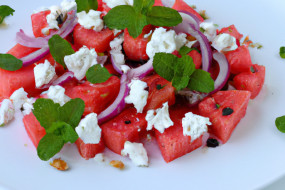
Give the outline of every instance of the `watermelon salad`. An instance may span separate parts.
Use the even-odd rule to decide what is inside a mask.
[[[256,98],[263,87],[266,67],[252,63],[249,48],[252,44],[248,39],[242,42],[243,36],[234,25],[220,27],[201,16],[197,11],[182,0],[176,0],[172,6],[166,5],[160,0],[118,0],[70,1],[64,0],[61,4],[37,11],[31,15],[33,36],[29,36],[21,29],[16,35],[17,44],[5,54],[0,54],[0,77],[1,81],[0,92],[0,126],[6,126],[14,117],[15,111],[20,111],[24,114],[23,121],[27,133],[36,148],[40,159],[46,161],[54,157],[66,143],[75,143],[79,153],[85,160],[102,158],[106,148],[121,156],[128,156],[136,166],[148,166],[150,161],[144,143],[150,139],[157,142],[163,158],[168,163],[203,146],[215,147],[228,142],[234,130],[245,115],[249,101]]]

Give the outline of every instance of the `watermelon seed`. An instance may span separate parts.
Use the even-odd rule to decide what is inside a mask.
[[[64,21],[64,17],[62,13],[60,13],[56,19],[56,20],[60,26],[61,23],[62,25]]]
[[[250,71],[253,73],[257,72],[256,71],[254,67],[252,66],[251,65]]]
[[[225,116],[231,115],[234,111],[232,111],[234,110],[228,107],[224,108],[222,111],[222,115]]]
[[[215,139],[210,139],[210,137],[207,141],[207,147],[215,148],[215,147],[219,146],[219,142]]]
[[[126,120],[125,123],[126,124],[131,124],[131,121],[130,120]]]

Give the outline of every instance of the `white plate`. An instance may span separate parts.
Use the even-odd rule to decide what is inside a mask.
[[[106,165],[98,165],[93,160],[85,161],[79,156],[75,147],[71,145],[66,146],[61,154],[72,168],[66,172],[59,172],[38,158],[35,150],[24,129],[20,116],[8,126],[0,129],[0,148],[1,152],[0,161],[0,183],[11,189],[103,189],[187,189],[253,189],[262,187],[285,174],[285,166],[284,162],[285,152],[285,134],[281,134],[275,127],[274,122],[277,116],[285,115],[285,93],[283,81],[285,81],[285,61],[279,58],[279,47],[285,44],[285,38],[284,34],[285,28],[285,16],[284,11],[285,1],[277,0],[268,1],[264,0],[244,0],[234,1],[218,0],[214,1],[204,0],[193,0],[190,4],[196,4],[199,9],[205,9],[215,23],[225,27],[234,23],[241,33],[248,35],[255,42],[260,42],[264,47],[260,50],[252,50],[252,61],[266,66],[266,81],[262,92],[254,101],[250,101],[246,116],[237,127],[228,143],[218,148],[205,150],[199,149],[168,164],[164,162],[156,145],[153,149],[157,151],[150,154],[150,168],[136,168],[127,159],[123,159],[127,166],[126,170],[120,171]],[[29,0],[22,1],[18,0],[2,0],[1,4],[8,4],[16,10],[14,16],[7,19],[8,26],[0,28],[0,52],[7,52],[15,43],[15,33],[21,28],[31,34],[30,14],[38,7],[59,4],[60,0],[39,0],[35,1]],[[109,152],[107,156],[114,155]]]

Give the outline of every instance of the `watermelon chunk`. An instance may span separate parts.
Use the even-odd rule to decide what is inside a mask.
[[[104,142],[103,144],[102,137],[98,144],[85,144],[81,138],[79,138],[75,143],[81,156],[85,159],[87,160],[91,158],[94,158],[96,154],[101,153],[104,151],[105,147]]]
[[[155,0],[155,2],[153,6],[163,6],[163,4],[161,0]]]
[[[175,2],[172,8],[178,11],[185,11],[191,13],[196,16],[197,16],[198,19],[202,22],[205,20],[200,16],[201,15],[197,12],[185,2],[183,1],[185,0],[175,0]]]
[[[51,11],[49,10],[45,10],[47,11],[42,11],[31,15],[32,26],[33,32],[35,37],[42,37],[46,36],[42,33],[42,29],[48,27],[48,25],[47,21],[46,16],[50,14]]]
[[[174,126],[172,126],[164,131],[164,133],[160,133],[159,131],[155,130],[155,136],[163,157],[166,162],[168,163],[186,154],[191,152],[196,149],[202,146],[202,136],[192,142],[191,141],[191,137],[189,136],[183,136],[182,119],[186,113],[191,112],[197,114],[197,109],[193,108],[189,108],[186,106],[176,106],[171,108],[169,111],[171,120],[174,122]]]
[[[260,65],[255,64],[255,65],[252,66],[253,71],[248,72],[244,72],[237,75],[233,78],[235,88],[239,90],[246,90],[251,92],[251,99],[254,99],[260,92],[263,86],[265,78],[265,67]]]
[[[102,130],[103,138],[105,144],[109,149],[118,154],[121,154],[121,151],[124,147],[124,143],[127,141],[134,142],[138,142],[140,139],[140,133],[143,133],[146,129],[147,122],[146,122],[145,118],[145,114],[139,113],[137,113],[135,108],[131,107],[125,110],[120,114],[114,118],[109,121],[105,123],[101,126]]]
[[[25,115],[23,119],[23,122],[26,130],[29,137],[33,143],[35,147],[37,147],[40,140],[44,137],[46,133],[45,129],[41,126],[39,122],[36,118],[32,112],[28,115]]]
[[[210,118],[212,124],[209,128],[209,133],[214,135],[218,138],[224,143],[228,141],[233,131],[242,118],[245,116],[247,107],[251,94],[249,91],[232,90],[230,91],[220,91],[216,93],[202,101],[199,105],[199,111],[202,116]],[[232,109],[233,113],[229,112],[226,115],[226,110],[229,110],[229,108]]]
[[[243,35],[239,33],[235,26],[236,25],[230,25],[230,26],[222,28],[218,33],[218,34],[225,33],[226,33],[234,37],[239,41],[240,41],[243,36]]]

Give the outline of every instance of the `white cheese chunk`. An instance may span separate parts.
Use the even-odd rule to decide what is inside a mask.
[[[169,30],[168,32],[165,28],[159,27],[160,28],[156,28],[152,35],[151,40],[148,42],[146,50],[147,55],[151,58],[154,57],[155,53],[162,52],[168,53],[172,53],[173,51],[178,50],[184,45],[187,43],[186,34],[182,33],[178,35],[177,36],[174,30]]]
[[[213,41],[216,36],[217,32],[216,30],[217,30],[216,26],[211,22],[202,22],[200,25],[200,29],[201,27],[204,31],[204,35],[208,38],[209,41]]]
[[[104,24],[102,18],[101,20],[100,15],[103,13],[99,11],[89,10],[89,12],[87,13],[84,11],[77,13],[78,21],[78,23],[86,29],[92,29],[98,32],[102,30],[104,28]]]
[[[91,113],[81,120],[79,124],[75,129],[78,135],[83,141],[86,144],[97,144],[100,142],[101,136],[101,129],[98,125],[97,114],[95,113]]]
[[[23,90],[25,89],[23,88],[21,88],[17,90],[10,96],[10,101],[11,99],[13,103],[16,110],[19,110],[27,100],[28,99],[27,95],[29,94]]]
[[[48,84],[55,76],[56,74],[55,69],[56,68],[52,66],[48,60],[44,60],[46,61],[42,64],[39,64],[34,67],[34,72],[36,87],[38,88],[44,85],[44,84]]]
[[[155,130],[156,129],[161,133],[163,133],[165,129],[166,129],[173,125],[173,123],[171,119],[170,120],[169,112],[168,108],[169,110],[168,102],[167,102],[163,104],[163,107],[156,110],[149,110],[147,113],[146,118],[145,118],[148,124],[147,125],[147,130],[152,130],[153,126],[154,126]]]
[[[144,89],[147,88],[147,83],[144,82],[139,80],[132,80],[130,84],[128,85],[130,89],[130,91],[129,95],[125,98],[125,102],[129,104],[133,104],[137,111],[137,113],[142,113],[143,111],[143,109],[147,103],[148,93],[149,92]]]
[[[75,1],[74,0],[72,1],[65,0],[61,2],[61,4],[62,12],[67,13],[73,10],[76,10],[77,9],[77,5]]]
[[[111,9],[117,6],[122,5],[131,5],[132,7],[133,3],[133,0],[103,0],[103,2],[105,2],[110,9],[111,7]]]
[[[196,42],[197,44],[197,40],[193,40],[195,41],[186,41],[188,42],[184,45],[187,47],[192,48],[192,47]]]
[[[236,43],[236,38],[228,34],[223,33],[225,34],[220,34],[215,37],[212,43],[212,46],[217,50],[220,52],[225,51],[232,51],[237,49],[238,47]]]
[[[194,114],[191,112],[187,113],[186,113],[184,118],[182,119],[183,135],[186,136],[191,136],[191,142],[192,142],[198,138],[204,133],[207,132],[207,125],[211,125],[209,118],[204,117]]]
[[[56,103],[58,103],[62,106],[70,100],[70,98],[69,97],[65,95],[65,89],[62,87],[58,85],[54,86],[50,86],[49,90],[47,92],[47,97],[52,100]]]
[[[9,99],[5,99],[1,102],[0,107],[0,126],[4,126],[5,125],[14,118],[15,110],[13,103]]]
[[[34,98],[31,98],[27,99],[23,105],[23,112],[22,110],[23,115],[28,115],[32,112],[33,108],[34,110],[33,103],[35,103],[36,99]]]
[[[121,155],[125,156],[129,155],[129,156],[133,163],[137,166],[148,166],[148,158],[147,153],[142,143],[132,143],[128,141],[126,141],[124,145],[124,149],[121,151]]]
[[[75,53],[71,55],[65,56],[64,59],[66,65],[68,69],[68,70],[73,72],[75,76],[78,80],[82,80],[85,76],[88,69],[94,65],[98,64],[97,63],[97,54],[94,49],[89,50],[86,46],[84,46],[81,48]]]

